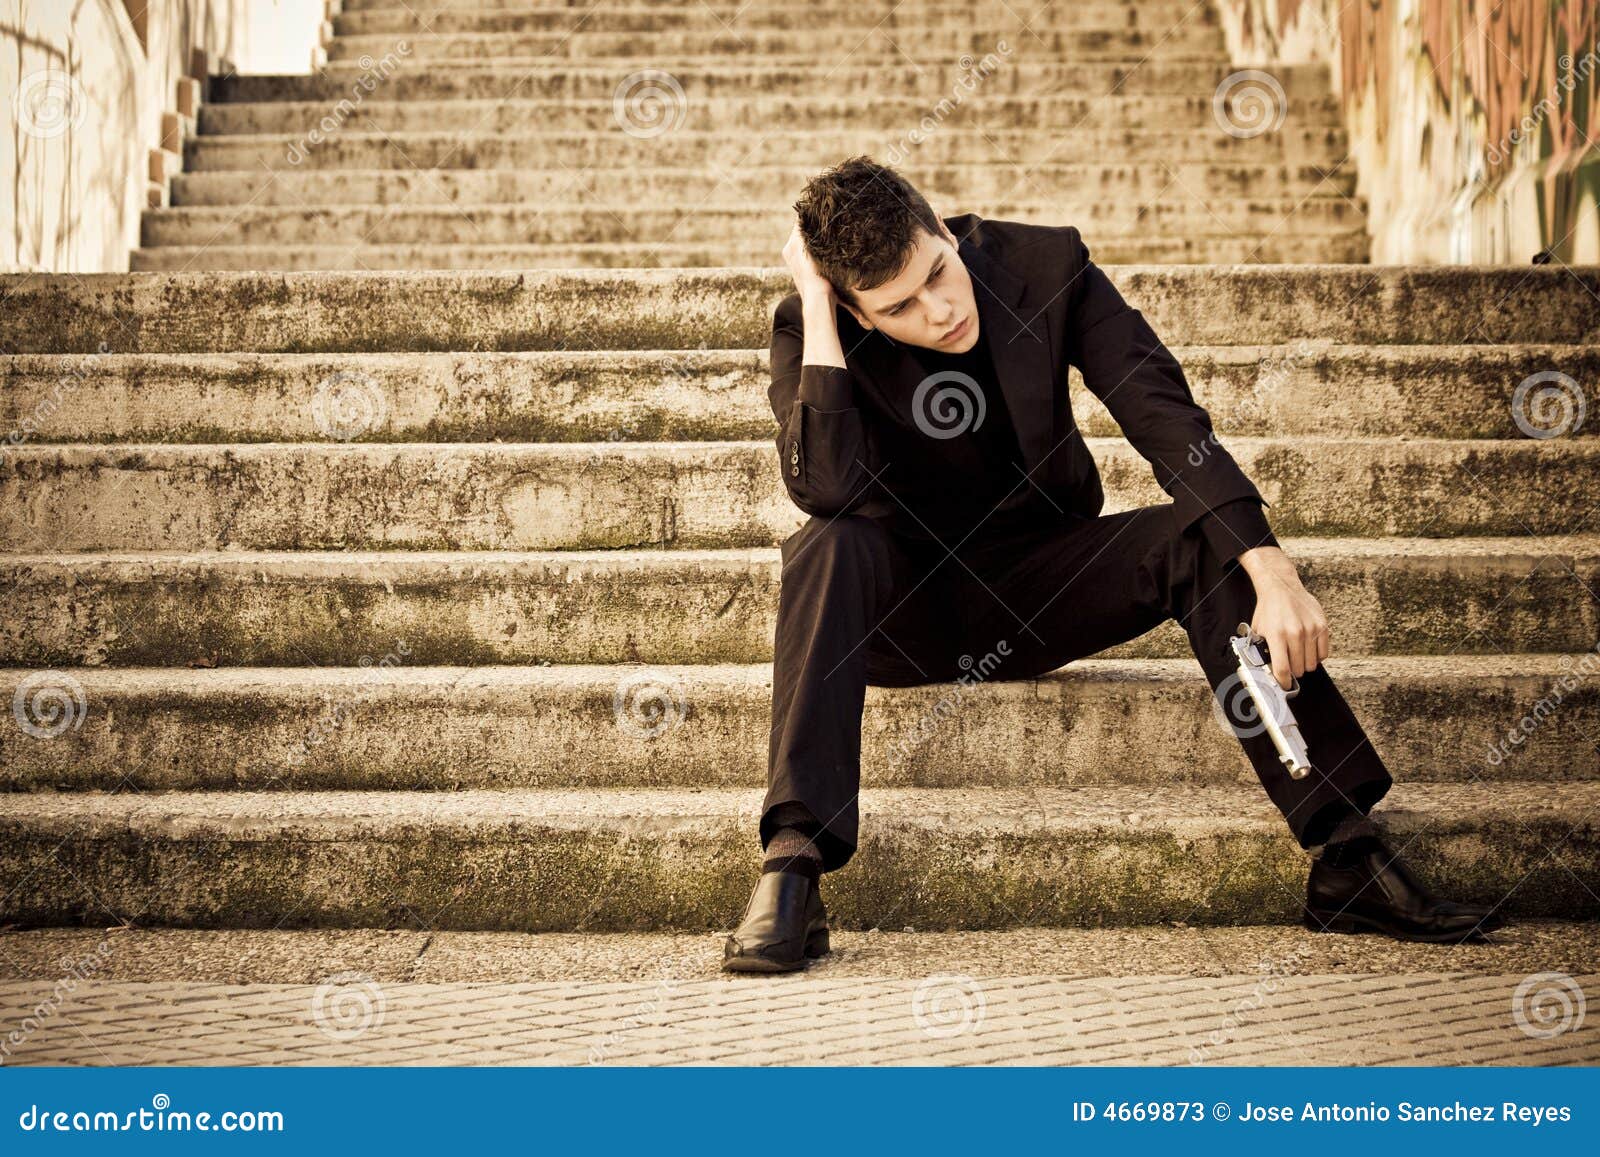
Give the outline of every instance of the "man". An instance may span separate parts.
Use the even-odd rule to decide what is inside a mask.
[[[798,221],[783,254],[798,288],[775,309],[770,389],[782,475],[793,502],[812,517],[783,543],[767,790],[759,833],[766,855],[761,876],[724,953],[726,971],[786,972],[829,950],[819,876],[848,862],[857,844],[861,717],[866,685],[899,686],[957,679],[975,655],[1002,652],[994,678],[1031,678],[1177,619],[1268,794],[1303,848],[1322,848],[1311,866],[1304,924],[1316,930],[1375,930],[1404,938],[1457,943],[1503,924],[1489,908],[1437,899],[1407,871],[1367,812],[1390,788],[1391,777],[1324,669],[1330,635],[1327,619],[1266,524],[1262,496],[1217,439],[1173,356],[1092,261],[1077,229],[938,215],[895,170],[858,156],[810,181],[796,206]],[[1068,365],[1104,404],[1174,501],[1106,516],[1097,469],[1068,405]],[[1240,713],[1231,636],[1243,621],[1264,639],[1280,686],[1301,685],[1292,705],[1314,765],[1303,779],[1290,778],[1268,736]]]

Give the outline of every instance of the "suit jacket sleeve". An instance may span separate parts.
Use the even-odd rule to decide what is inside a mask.
[[[1152,466],[1159,485],[1174,501],[1181,528],[1186,530],[1207,514],[1241,498],[1267,505],[1259,491],[1216,437],[1207,411],[1195,401],[1180,365],[1151,328],[1141,311],[1130,307],[1102,270],[1092,262],[1076,227],[1065,227],[1067,293],[1066,358],[1079,368],[1086,387],[1104,403],[1130,443]]]
[[[854,510],[866,500],[870,481],[876,472],[875,453],[856,402],[854,378],[849,368],[801,364],[803,353],[802,311],[798,294],[790,294],[775,309],[770,358],[772,380],[768,397],[780,428],[776,440],[782,476],[792,502],[807,514],[830,516]]]
[[[1280,546],[1270,527],[1262,510],[1262,504],[1254,499],[1242,498],[1225,504],[1203,517],[1200,524],[1205,537],[1216,554],[1225,561],[1232,560],[1245,551],[1261,545]]]

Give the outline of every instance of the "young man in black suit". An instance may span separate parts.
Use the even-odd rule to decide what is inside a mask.
[[[809,520],[783,543],[767,793],[760,825],[764,869],[724,954],[726,971],[786,972],[829,950],[819,874],[844,866],[857,847],[861,717],[866,685],[898,686],[958,679],[974,656],[1001,650],[994,678],[1031,678],[1150,631],[1169,617],[1178,620],[1263,785],[1303,848],[1323,847],[1311,866],[1305,921],[1311,929],[1378,930],[1400,938],[1456,942],[1501,925],[1489,908],[1437,899],[1410,874],[1366,814],[1391,786],[1391,777],[1321,664],[1329,652],[1329,623],[1267,525],[1260,493],[1218,440],[1171,353],[1093,262],[1076,228],[938,215],[895,170],[858,156],[808,183],[784,255],[798,288],[775,308],[769,398],[781,429],[776,442],[787,492]],[[1067,366],[1075,365],[1174,501],[1106,516],[1097,469],[1068,405]],[[1232,635],[1242,621],[1265,639],[1279,685],[1301,684],[1292,706],[1314,763],[1308,776],[1291,779],[1269,736],[1238,713]]]

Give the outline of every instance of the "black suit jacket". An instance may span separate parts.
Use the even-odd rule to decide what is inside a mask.
[[[1131,444],[1152,466],[1184,529],[1197,522],[1226,559],[1261,543],[1277,544],[1265,520],[1262,495],[1217,440],[1207,413],[1194,399],[1177,361],[1092,260],[1077,228],[991,220],[969,213],[945,218],[973,281],[980,321],[1030,481],[1062,510],[1093,518],[1102,511],[1104,494],[1095,462],[1078,429],[1069,401],[1067,367],[1076,365],[1088,389],[1102,400]],[[905,493],[918,485],[917,456],[927,437],[894,421],[884,398],[908,398],[926,374],[910,349],[860,325],[842,304],[836,314],[846,367],[802,365],[803,323],[800,296],[794,292],[779,302],[774,312],[769,398],[780,428],[776,441],[785,488],[797,506],[810,515],[833,516],[850,510],[907,525]]]

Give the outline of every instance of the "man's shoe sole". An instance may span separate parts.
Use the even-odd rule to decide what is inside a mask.
[[[723,958],[722,971],[767,974],[789,972],[803,968],[809,959],[820,957],[830,952],[829,929],[823,928],[810,934],[805,944],[802,957],[793,961],[777,961],[757,955],[741,955]]]
[[[1435,943],[1461,943],[1503,926],[1499,924],[1481,923],[1468,928],[1441,932],[1426,932],[1393,926],[1371,917],[1349,912],[1322,912],[1307,908],[1302,908],[1302,925],[1313,932],[1359,933],[1378,932],[1401,940]]]

